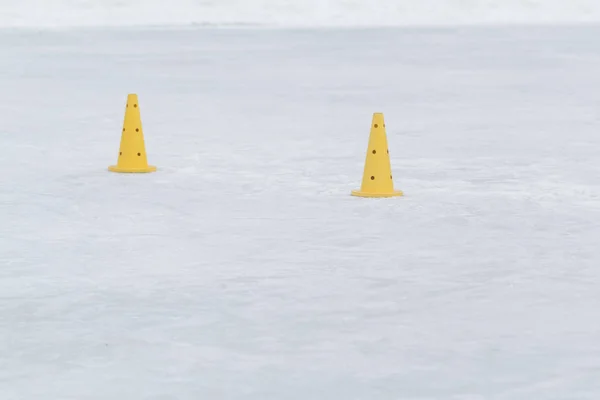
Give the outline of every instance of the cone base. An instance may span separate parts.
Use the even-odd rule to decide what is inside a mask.
[[[356,191],[352,191],[351,194],[353,196],[368,198],[379,198],[396,197],[403,196],[403,192],[399,190],[394,191],[392,192],[384,193],[380,193],[362,192],[358,190]]]
[[[158,169],[157,168],[156,166],[149,166],[145,168],[124,168],[113,165],[108,167],[108,170],[112,172],[123,173],[147,173],[154,172]]]

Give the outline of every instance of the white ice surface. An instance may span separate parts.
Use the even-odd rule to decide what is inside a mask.
[[[596,0],[168,0],[0,0],[0,27],[26,27],[31,28],[48,27],[61,28],[79,26],[131,26],[154,25],[202,25],[305,26],[317,27],[346,26],[380,26],[441,25],[528,23],[544,24],[553,23],[600,22],[600,1]]]
[[[0,392],[2,400],[366,399],[597,400],[600,396],[600,157],[600,28],[318,31],[175,30],[0,33]],[[360,199],[349,195],[360,183],[372,111],[385,113],[396,187],[407,193],[402,199]],[[128,92],[139,93],[149,161],[160,169],[152,175],[121,175],[105,170],[116,162],[125,101]]]

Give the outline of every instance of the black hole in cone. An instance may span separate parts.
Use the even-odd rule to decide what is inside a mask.
[[[377,128],[378,128],[378,124],[374,124],[374,127]]]
[[[376,154],[376,150],[373,150],[372,153],[375,154]]]
[[[371,176],[371,180],[374,180],[376,178],[373,176]]]
[[[138,156],[141,156],[141,153],[137,153]]]

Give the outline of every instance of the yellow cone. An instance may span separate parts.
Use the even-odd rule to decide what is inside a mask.
[[[367,197],[388,197],[403,196],[402,191],[394,190],[393,180],[384,120],[383,113],[374,113],[373,115],[363,177],[362,184],[360,190],[352,191],[352,196]]]
[[[109,166],[108,171],[126,173],[144,173],[156,171],[156,167],[148,165],[141,120],[137,94],[128,94],[124,120],[117,165]]]

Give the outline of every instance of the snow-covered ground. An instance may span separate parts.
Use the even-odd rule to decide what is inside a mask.
[[[600,249],[600,41],[600,28],[344,30],[315,31],[227,30],[108,30],[0,33],[0,393],[1,400],[69,400],[326,399],[597,400],[600,395]],[[393,199],[363,199],[349,196],[360,184],[371,114],[384,111],[396,186],[407,196]],[[139,93],[149,161],[160,169],[149,175],[120,175],[105,170],[116,162],[126,95]]]
[[[600,22],[600,1],[596,0],[169,0],[0,0],[0,27],[46,27],[61,28],[77,26],[188,25],[242,25],[287,27],[294,26],[328,27],[335,26],[383,26],[480,24],[563,23]]]

